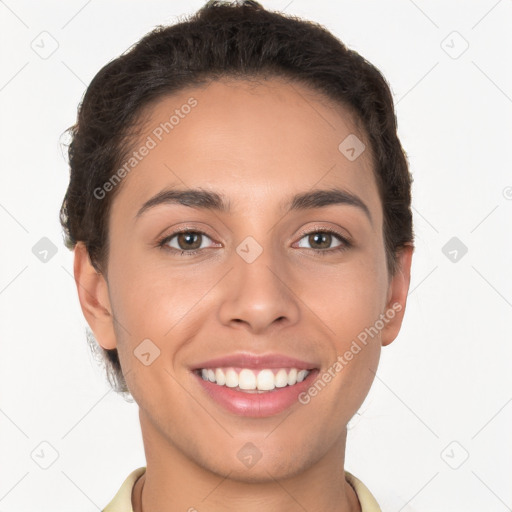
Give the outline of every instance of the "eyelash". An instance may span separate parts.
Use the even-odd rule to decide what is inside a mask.
[[[342,242],[339,246],[332,249],[309,249],[320,256],[341,252],[347,250],[352,247],[352,243],[347,240],[346,238],[336,231],[328,228],[324,228],[318,229],[318,228],[301,234],[300,240],[309,235],[321,233],[323,234],[327,233],[335,236]],[[173,232],[173,233],[162,238],[157,242],[157,246],[165,250],[173,252],[179,252],[181,256],[185,254],[188,256],[192,256],[197,254],[204,249],[197,249],[188,251],[176,249],[171,247],[165,247],[176,235],[183,234],[199,234],[204,235],[211,239],[213,239],[202,231],[190,229],[184,229]]]

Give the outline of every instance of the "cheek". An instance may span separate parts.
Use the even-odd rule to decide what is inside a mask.
[[[112,306],[119,321],[124,323],[130,332],[135,335],[148,337],[152,335],[161,338],[171,329],[178,319],[184,317],[193,304],[193,300],[205,285],[204,280],[202,285],[190,270],[171,270],[168,264],[152,260],[137,252],[133,251],[116,264],[113,258],[110,285]]]
[[[126,379],[133,393],[137,393],[138,381],[142,382],[141,392],[146,394],[157,387],[157,381],[170,378],[164,371],[174,372],[177,357],[182,347],[195,338],[203,324],[201,320],[207,300],[202,299],[219,279],[210,272],[194,271],[184,265],[181,269],[171,268],[167,262],[144,261],[143,257],[134,254],[125,258],[116,265],[112,265],[111,279],[109,285],[112,309],[116,319],[115,324],[118,351],[124,371],[128,372]],[[150,354],[149,359],[155,357],[154,362],[146,367],[138,357],[143,351],[144,346]]]
[[[385,308],[387,288],[387,271],[384,255],[375,248],[375,252],[367,252],[354,259],[351,264],[333,269],[321,280],[326,284],[322,287],[309,286],[304,296],[304,302],[315,304],[314,308],[320,318],[328,325],[332,351],[329,366],[324,373],[324,381],[332,394],[324,403],[332,405],[331,414],[336,415],[348,411],[355,412],[362,402],[370,389],[380,357],[381,345],[380,339],[381,323],[379,319]]]
[[[176,379],[174,361],[176,353],[194,334],[183,329],[188,325],[187,318],[192,318],[194,311],[193,307],[201,293],[199,284],[195,286],[175,273],[171,273],[152,261],[145,264],[134,255],[133,258],[126,258],[112,273],[111,293],[112,309],[116,318],[115,327],[119,357],[128,387],[136,402],[143,408],[154,411],[155,415],[159,417],[168,413],[161,410],[161,403],[171,402],[181,410],[186,407],[179,386],[173,385]]]
[[[384,259],[380,258],[378,252],[374,253],[367,252],[359,254],[347,264],[338,265],[323,270],[321,275],[317,274],[315,278],[308,277],[308,280],[303,282],[301,300],[313,309],[318,316],[331,330],[330,336],[336,340],[338,352],[343,350],[346,344],[356,337],[365,329],[373,325],[385,308],[387,289],[387,272]],[[306,275],[313,276],[315,272],[313,268]]]

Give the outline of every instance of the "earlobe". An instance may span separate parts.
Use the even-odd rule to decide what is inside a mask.
[[[99,344],[105,349],[112,349],[116,348],[116,343],[112,312],[108,292],[108,286],[104,276],[92,265],[86,246],[83,242],[78,242],[75,247],[74,252],[74,276],[81,308],[85,318]]]
[[[387,322],[381,333],[381,342],[382,346],[387,346],[397,337],[401,327],[405,311],[408,292],[410,284],[410,272],[414,247],[412,243],[404,246],[399,252],[397,256],[398,260],[398,268],[395,274],[390,281],[388,292],[388,299],[385,312]]]

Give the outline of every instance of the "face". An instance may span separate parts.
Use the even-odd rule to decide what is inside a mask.
[[[103,348],[117,348],[128,386],[139,407],[145,448],[180,454],[190,462],[215,473],[249,481],[290,476],[338,455],[344,446],[347,424],[366,397],[378,365],[381,347],[394,339],[399,329],[406,297],[410,259],[401,260],[404,271],[393,277],[388,274],[384,247],[382,206],[372,168],[369,144],[348,111],[303,86],[273,79],[256,84],[245,81],[219,81],[162,99],[151,107],[140,143],[133,146],[140,156],[120,183],[110,211],[108,268],[94,288],[104,313],[86,317]]]

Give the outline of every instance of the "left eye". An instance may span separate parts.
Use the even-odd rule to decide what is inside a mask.
[[[306,239],[309,244],[312,245],[311,249],[320,251],[332,248],[330,246],[334,237],[334,239],[338,239],[340,243],[334,248],[347,245],[347,241],[340,235],[329,231],[314,231],[309,233],[308,233],[301,238],[301,241]],[[305,246],[299,245],[300,248]]]

